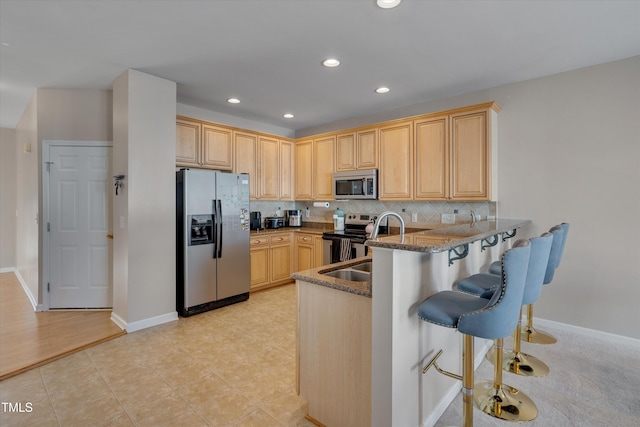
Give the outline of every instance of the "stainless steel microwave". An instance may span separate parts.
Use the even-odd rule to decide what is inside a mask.
[[[346,171],[333,173],[333,196],[335,200],[356,199],[378,199],[378,191],[377,169],[370,169],[368,170]]]

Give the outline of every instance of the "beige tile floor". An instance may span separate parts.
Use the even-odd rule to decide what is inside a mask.
[[[0,425],[4,427],[15,426],[204,426],[237,426],[250,427],[313,426],[304,418],[307,403],[295,394],[295,350],[296,300],[295,285],[288,285],[254,294],[245,302],[126,335],[0,382],[0,401],[13,404],[21,403],[22,412],[8,412],[8,406],[0,407]]]

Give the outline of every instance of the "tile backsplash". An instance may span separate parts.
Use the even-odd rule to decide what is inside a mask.
[[[474,211],[476,215],[481,215],[483,220],[489,215],[496,216],[496,202],[413,202],[409,201],[403,202],[371,200],[354,201],[329,201],[329,208],[319,207],[314,207],[312,201],[289,202],[285,201],[251,201],[250,211],[260,211],[263,217],[274,216],[278,209],[284,217],[284,210],[293,209],[299,209],[303,211],[303,222],[316,222],[333,223],[333,212],[339,207],[347,213],[379,214],[385,211],[392,211],[400,214],[403,218],[407,227],[419,228],[432,226],[441,222],[441,213],[450,214],[457,210],[456,223],[466,223],[471,221],[470,211]],[[418,221],[412,223],[411,219],[415,212]],[[394,225],[394,220],[390,218],[390,225]],[[305,216],[308,208],[309,216]]]

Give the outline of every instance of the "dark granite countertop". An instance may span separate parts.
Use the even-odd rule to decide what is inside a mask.
[[[499,219],[491,221],[484,220],[473,223],[457,224],[419,232],[405,233],[403,241],[399,235],[381,236],[376,239],[367,240],[366,245],[373,247],[432,253],[443,252],[465,244],[471,243],[491,236],[523,227],[531,223],[531,220],[505,219]]]

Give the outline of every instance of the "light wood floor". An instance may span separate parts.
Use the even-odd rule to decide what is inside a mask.
[[[0,380],[41,365],[126,333],[110,320],[111,311],[63,311],[35,312],[29,300],[14,273],[0,273]]]

